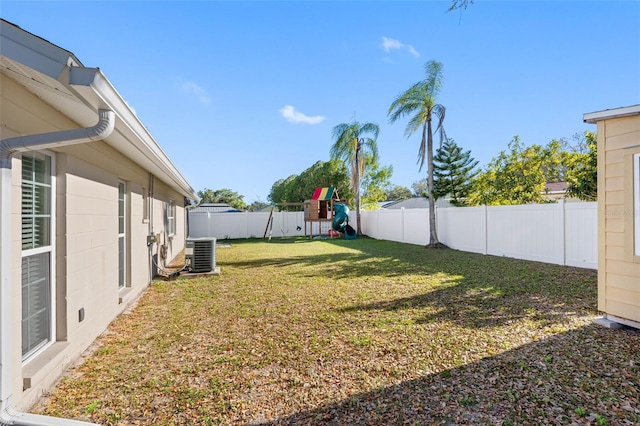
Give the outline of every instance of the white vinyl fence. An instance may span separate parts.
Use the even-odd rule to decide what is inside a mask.
[[[565,203],[561,201],[554,204],[452,208],[440,208],[436,212],[438,238],[441,242],[454,249],[485,254],[530,260],[563,265],[597,269],[597,203]],[[399,210],[362,211],[363,232],[373,238],[425,245],[429,243],[429,209],[397,209]]]
[[[190,211],[188,215],[189,225],[189,237],[213,237],[220,239],[262,238],[267,230],[267,237],[270,232],[272,237],[278,237],[305,236],[304,212],[273,212],[273,225],[267,228],[270,212],[229,212],[219,213]],[[318,224],[314,223],[313,228],[314,235],[318,235]],[[324,231],[325,236],[329,225],[325,224]],[[308,223],[307,228],[307,236],[310,232],[310,227]]]
[[[597,269],[597,203],[566,203],[561,201],[555,204],[453,208],[439,208],[436,213],[439,240],[451,248],[471,252],[587,268]],[[429,226],[428,209],[383,209],[374,211],[362,211],[362,232],[370,237],[412,244],[425,245],[429,242]],[[270,213],[223,213],[189,212],[189,237],[214,237],[218,239],[263,238]],[[302,212],[275,212],[271,233],[274,238],[305,235],[305,226]],[[350,222],[355,228],[355,214],[351,212]],[[318,224],[314,223],[313,235],[318,235]],[[322,233],[326,235],[329,224],[325,224]]]

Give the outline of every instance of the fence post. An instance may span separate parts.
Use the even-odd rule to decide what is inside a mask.
[[[248,224],[248,212],[246,211],[244,212],[243,212],[245,217],[244,226],[244,233],[245,237],[243,238],[247,238],[249,237]]]
[[[441,239],[440,229],[438,219],[438,209],[434,202],[434,213],[436,221],[435,220],[436,234],[439,242],[441,242],[440,237]]]
[[[561,199],[558,203],[560,204],[562,219],[561,217],[562,235],[562,247],[563,251],[562,252],[562,265],[566,266],[567,262],[566,263],[567,257],[567,242],[566,211],[565,200]]]
[[[488,208],[486,204],[484,206],[484,238],[485,242],[484,247],[484,254],[487,255],[488,253],[488,240],[489,236],[488,225]]]
[[[401,240],[404,244],[405,240],[405,209],[403,206],[401,209],[401,231],[402,233]]]

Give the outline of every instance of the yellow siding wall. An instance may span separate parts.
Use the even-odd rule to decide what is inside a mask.
[[[598,283],[598,308],[607,314],[635,322],[640,322],[640,257],[634,255],[634,226],[633,173],[632,162],[633,154],[640,152],[640,116],[632,116],[606,120],[598,122],[598,170],[599,260]]]
[[[158,244],[147,247],[146,238],[150,231],[162,235],[162,243],[167,245],[167,262],[183,249],[185,238],[183,196],[156,178],[154,185],[153,214],[149,220],[143,220],[143,194],[150,186],[148,172],[102,141],[59,148],[52,153],[56,163],[56,242],[55,249],[56,283],[56,343],[22,367],[21,344],[21,280],[20,259],[21,253],[20,230],[21,211],[20,154],[13,159],[12,236],[12,256],[13,310],[12,314],[13,334],[13,388],[12,403],[19,409],[26,410],[46,392],[63,372],[147,286],[150,280],[150,256],[158,252]],[[3,77],[0,82],[0,137],[4,138],[80,127],[9,78]],[[127,195],[127,288],[118,290],[118,181],[126,181]],[[170,198],[176,203],[176,233],[171,239],[166,234],[165,206]],[[79,320],[79,309],[84,309],[85,317],[83,321]]]

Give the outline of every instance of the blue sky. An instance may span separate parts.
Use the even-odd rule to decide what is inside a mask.
[[[528,146],[596,128],[581,121],[584,113],[640,103],[640,1],[477,1],[465,11],[446,13],[449,1],[52,1],[0,1],[1,17],[75,54],[85,66],[100,68],[137,114],[195,190],[228,188],[242,194],[246,202],[265,201],[274,181],[301,172],[319,160],[328,161],[333,126],[353,120],[377,122],[381,129],[378,141],[381,165],[393,165],[392,183],[408,187],[427,175],[416,164],[420,135],[404,136],[405,120],[389,125],[386,112],[394,97],[424,76],[424,64],[432,58],[443,63],[445,80],[438,101],[447,108],[446,133],[484,166],[517,134]]]

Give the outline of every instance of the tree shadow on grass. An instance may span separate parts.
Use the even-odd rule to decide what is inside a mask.
[[[350,279],[367,280],[383,287],[401,282],[406,275],[423,281],[423,291],[406,296],[383,291],[383,295],[365,304],[355,300],[352,304],[339,308],[340,312],[351,314],[370,311],[410,311],[416,323],[428,323],[436,321],[449,321],[465,327],[474,328],[496,326],[526,317],[532,320],[549,323],[576,314],[595,313],[597,271],[465,252],[450,249],[428,250],[420,246],[367,239],[360,239],[355,241],[329,240],[329,244],[350,249],[345,252],[329,252],[302,254],[280,258],[274,257],[232,262],[233,266],[241,268],[272,267],[291,267],[293,273],[310,278],[321,277],[336,281]]]
[[[640,424],[640,356],[636,349],[640,344],[640,337],[637,333],[606,329],[593,323],[581,328],[555,335],[545,340],[532,343],[459,367],[427,374],[422,377],[366,392],[352,395],[346,399],[289,415],[265,424],[276,425],[383,425],[406,424],[442,425],[575,424],[605,424],[609,425]]]

